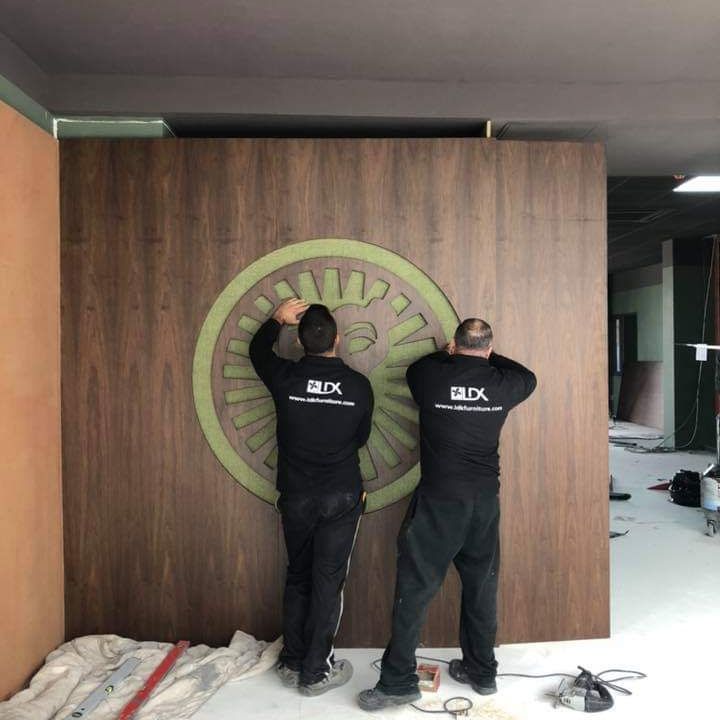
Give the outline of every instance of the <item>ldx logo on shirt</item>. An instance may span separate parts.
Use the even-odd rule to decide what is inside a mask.
[[[451,399],[453,400],[472,401],[481,399],[487,402],[488,398],[485,394],[485,388],[468,387],[460,386],[451,386]]]
[[[313,380],[308,380],[307,387],[307,392],[312,394],[327,395],[336,393],[342,396],[341,386],[341,382],[336,382]]]

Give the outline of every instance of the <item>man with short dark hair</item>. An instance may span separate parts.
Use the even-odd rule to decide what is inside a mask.
[[[353,674],[349,661],[334,659],[333,644],[342,612],[342,592],[363,507],[363,495],[358,453],[369,437],[374,398],[368,378],[348,367],[336,354],[339,339],[335,320],[326,307],[293,299],[283,302],[257,332],[250,344],[250,357],[257,374],[270,390],[276,407],[278,452],[277,486],[288,560],[283,610],[284,644],[277,673],[287,687],[298,687],[303,695],[317,695],[347,682]],[[283,324],[296,325],[300,314],[298,336],[306,355],[296,363],[279,357],[272,351]]]
[[[470,684],[475,691],[486,696],[496,691],[496,664],[495,653],[497,576],[499,565],[499,464],[498,447],[500,432],[509,410],[527,398],[536,387],[536,376],[524,366],[492,352],[493,331],[485,321],[473,318],[461,322],[447,350],[426,356],[408,367],[406,376],[412,395],[420,409],[421,478],[398,535],[397,575],[391,639],[382,659],[381,675],[376,687],[359,693],[359,707],[371,711],[419,700],[415,653],[428,605],[441,585],[451,562],[457,567],[462,583],[460,642],[463,658],[450,661],[450,675],[457,681]]]

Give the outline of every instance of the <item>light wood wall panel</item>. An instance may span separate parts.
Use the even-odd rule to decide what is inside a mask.
[[[64,634],[62,516],[60,461],[59,185],[57,141],[10,107],[0,102],[0,319],[0,458],[0,641],[0,699],[19,689],[42,663],[45,656],[61,642]]]
[[[65,141],[61,144],[63,379],[67,633],[114,632],[140,637],[225,643],[236,627],[268,639],[279,633],[285,557],[278,519],[273,509],[243,489],[226,473],[207,446],[195,416],[191,385],[192,357],[200,326],[220,290],[251,261],[285,244],[322,237],[352,238],[381,245],[406,257],[435,279],[461,316],[480,315],[494,324],[499,349],[527,363],[539,376],[539,387],[532,399],[511,416],[502,445],[504,559],[500,634],[502,642],[601,636],[608,633],[605,230],[605,174],[603,149],[598,145],[502,142],[468,139],[386,140],[300,140]],[[347,587],[345,613],[337,645],[380,646],[387,640],[394,582],[395,538],[407,501],[364,517]],[[457,645],[458,581],[453,569],[430,610],[423,640],[427,645]]]

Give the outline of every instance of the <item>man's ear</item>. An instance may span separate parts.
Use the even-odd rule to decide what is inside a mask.
[[[340,343],[340,335],[338,334],[336,334],[333,347],[336,349],[339,347]]]
[[[455,354],[456,349],[456,345],[454,337],[448,344],[447,347],[447,352],[450,354]]]

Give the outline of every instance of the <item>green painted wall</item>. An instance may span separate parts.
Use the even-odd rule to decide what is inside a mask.
[[[630,290],[625,290],[612,293],[610,297],[610,315],[635,313],[637,317],[638,341],[638,361],[662,361],[662,338],[663,304],[662,283]]]
[[[664,425],[663,432],[665,437],[672,438],[675,428],[675,351],[674,294],[675,290],[674,281],[673,250],[674,240],[669,239],[662,242],[663,265],[662,271],[663,285],[663,408]]]
[[[609,311],[610,316],[621,314],[637,314],[637,345],[638,361],[663,361],[663,282],[632,287],[636,284],[647,282],[647,273],[636,273],[631,272],[610,278]],[[619,397],[620,377],[613,374],[611,378],[611,406],[615,413]],[[621,285],[623,289],[614,290],[613,285]],[[657,273],[661,279],[658,267]]]
[[[675,427],[677,431],[674,441],[675,446],[683,446],[689,443],[692,448],[715,448],[714,395],[714,353],[708,353],[708,361],[700,365],[695,359],[694,350],[677,344],[688,342],[698,342],[702,340],[703,316],[712,250],[712,239],[685,239],[673,242],[673,284],[674,374],[675,404]],[[714,333],[714,314],[712,284],[709,293],[704,341],[712,344]],[[695,423],[694,407],[697,394],[699,371],[701,376],[699,411],[697,432],[693,434]]]

